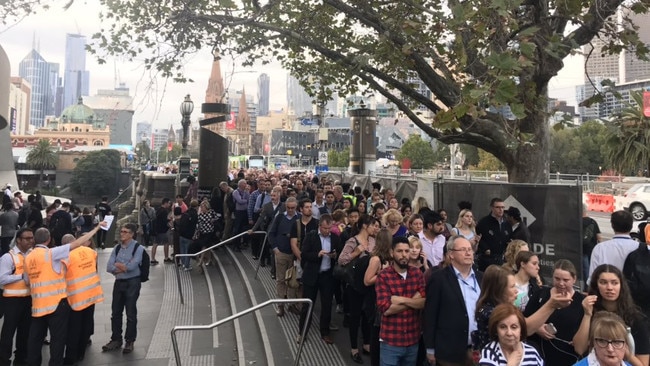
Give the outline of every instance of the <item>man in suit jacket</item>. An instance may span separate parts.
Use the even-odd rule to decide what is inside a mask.
[[[441,366],[472,366],[471,343],[471,332],[477,329],[475,318],[476,303],[481,293],[480,285],[482,278],[482,272],[474,272],[472,267],[474,254],[470,242],[462,237],[452,237],[447,245],[448,254],[451,264],[433,273],[427,285],[424,313],[424,340],[429,362]]]
[[[277,215],[277,214],[285,211],[284,203],[280,202],[281,187],[274,187],[271,192],[271,201],[263,205],[260,212],[257,220],[253,226],[249,231],[249,234],[255,231],[262,230],[268,232],[274,219]],[[264,267],[267,263],[271,263],[272,267],[271,273],[275,273],[274,268],[274,260],[271,256],[271,251],[269,250],[268,239],[267,242],[263,243],[263,247],[261,250],[260,266]],[[254,251],[253,254],[255,256],[259,255],[259,251]]]
[[[315,303],[317,296],[320,291],[321,308],[320,321],[320,331],[322,340],[328,344],[334,344],[329,335],[330,328],[333,288],[333,268],[338,256],[342,250],[342,244],[338,236],[329,234],[334,220],[330,215],[326,214],[321,216],[319,223],[319,230],[308,233],[302,243],[301,265],[303,270],[302,280],[303,284],[303,296],[310,299]],[[299,323],[299,332],[305,324],[308,313],[308,307],[303,305]],[[311,318],[307,326],[308,334]],[[302,341],[299,335],[297,341]]]

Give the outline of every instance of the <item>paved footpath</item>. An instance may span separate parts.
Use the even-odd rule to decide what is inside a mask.
[[[138,334],[133,353],[124,356],[120,351],[102,352],[100,347],[109,341],[111,333],[110,321],[112,292],[114,277],[104,271],[111,249],[99,250],[98,262],[105,298],[104,302],[96,306],[95,317],[95,332],[85,358],[79,365],[146,366],[176,366],[170,333],[173,327],[179,325],[203,325],[212,323],[251,306],[268,300],[275,292],[274,282],[270,277],[269,267],[259,269],[259,277],[255,280],[255,262],[249,253],[235,253],[222,247],[216,251],[217,265],[208,266],[205,271],[180,272],[185,304],[180,303],[174,265],[162,263],[151,268],[150,281],[143,284],[138,304]],[[282,320],[276,317],[273,308],[268,307],[255,314],[246,315],[237,321],[209,331],[177,332],[182,365],[231,365],[235,366],[254,365],[292,365],[298,348],[294,340],[297,333],[298,316],[288,313]],[[336,345],[327,345],[320,341],[317,318],[313,324],[301,358],[301,365],[354,365],[349,356],[349,343],[347,329],[342,327],[342,314],[333,314],[333,323],[341,329],[331,333]],[[43,346],[43,364],[47,365],[49,350]],[[370,360],[364,356],[366,364]]]

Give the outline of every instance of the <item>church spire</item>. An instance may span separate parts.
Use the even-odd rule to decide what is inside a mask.
[[[218,50],[215,49],[213,52],[213,60],[210,78],[209,77],[208,86],[206,92],[205,103],[217,103],[226,102],[221,100],[225,95],[224,85],[223,80],[221,73],[220,62],[220,56]]]

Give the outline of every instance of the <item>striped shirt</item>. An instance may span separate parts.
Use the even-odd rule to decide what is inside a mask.
[[[479,362],[479,366],[507,366],[508,363],[503,353],[499,343],[494,341],[487,344],[481,351],[481,358]],[[519,366],[543,366],[544,362],[535,348],[529,345],[522,343],[524,353]]]

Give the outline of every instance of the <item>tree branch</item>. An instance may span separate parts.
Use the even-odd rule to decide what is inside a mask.
[[[434,112],[439,111],[440,107],[432,100],[417,92],[409,85],[392,77],[373,67],[361,64],[357,61],[350,57],[328,48],[324,47],[320,44],[312,41],[293,31],[286,29],[267,23],[259,22],[252,19],[243,19],[230,16],[195,14],[196,19],[207,21],[213,21],[222,24],[226,23],[234,25],[245,25],[278,33],[303,45],[314,50],[332,61],[341,63],[351,68],[358,68],[394,87],[405,95],[411,98]]]
[[[599,32],[602,28],[607,18],[615,14],[618,7],[622,4],[623,0],[594,0],[585,17],[585,23],[565,37],[562,43],[564,47],[558,50],[559,57],[562,59],[568,55],[574,47],[576,45],[581,46],[590,42]]]
[[[438,98],[442,103],[448,107],[452,107],[458,103],[460,90],[456,83],[442,77],[433,69],[428,61],[418,52],[414,49],[411,53],[405,56],[414,62],[413,70],[416,71],[419,77],[422,81]],[[371,13],[372,9],[368,8],[363,12],[339,0],[323,0],[324,3],[329,5],[338,10],[347,16],[353,16],[363,24],[373,29],[380,35],[392,41],[396,48],[400,50],[408,44],[406,40],[399,36],[399,32],[391,32],[389,28],[384,25],[380,18]],[[438,64],[444,64],[438,55],[433,51],[429,56],[436,59]]]

